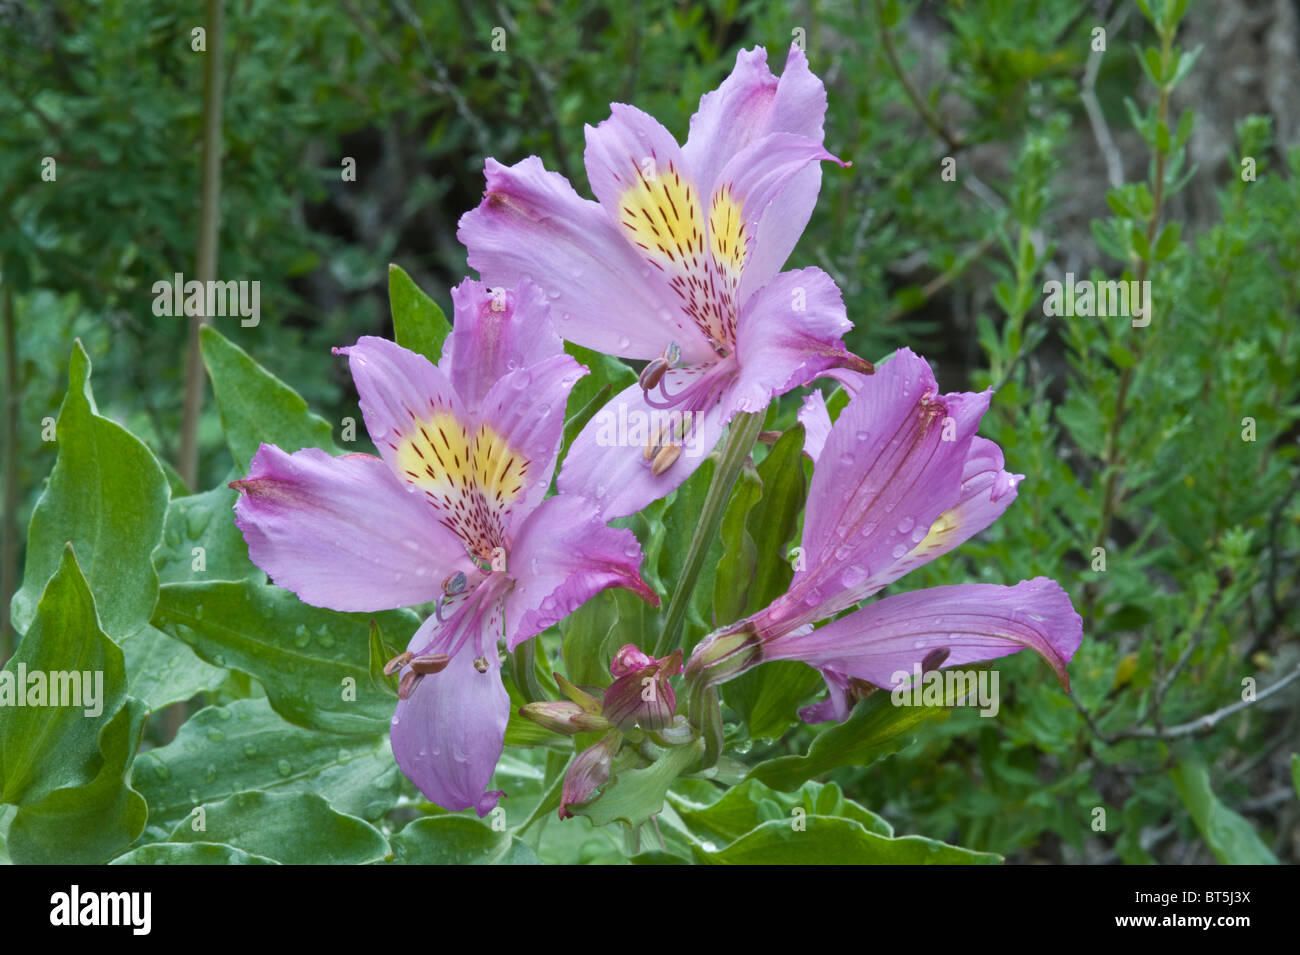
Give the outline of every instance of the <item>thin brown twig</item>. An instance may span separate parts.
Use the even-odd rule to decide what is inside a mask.
[[[926,103],[911,81],[900,60],[892,38],[890,29],[886,23],[881,0],[872,0],[886,56],[905,94],[922,120],[953,150],[962,149],[964,144],[962,138],[951,132],[942,121]]]

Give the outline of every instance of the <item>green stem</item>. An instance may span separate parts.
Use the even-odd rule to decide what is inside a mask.
[[[677,583],[666,611],[664,625],[653,651],[654,656],[662,657],[677,647],[688,606],[704,561],[720,527],[727,501],[758,436],[764,417],[761,413],[738,413],[731,422],[729,436],[710,486]]]

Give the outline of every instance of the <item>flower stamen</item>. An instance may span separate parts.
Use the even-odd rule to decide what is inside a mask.
[[[396,673],[412,661],[414,654],[408,651],[406,651],[392,658],[383,666],[383,674],[390,676]]]

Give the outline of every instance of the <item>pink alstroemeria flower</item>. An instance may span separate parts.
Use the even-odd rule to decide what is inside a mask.
[[[989,660],[1029,648],[1039,653],[1068,688],[1066,665],[1082,642],[1082,624],[1067,595],[1057,582],[1041,577],[1011,586],[968,584],[935,587],[887,597],[814,630],[813,625],[861,602],[919,565],[935,559],[990,525],[1014,501],[1021,476],[1007,473],[999,446],[975,434],[992,392],[940,394],[928,363],[902,348],[868,378],[823,439],[809,492],[799,563],[787,593],[755,615],[713,633],[698,645],[686,667],[687,679],[708,685],[723,682],[766,660],[799,659],[821,670],[831,693],[828,702],[804,710],[809,721],[848,717],[859,681],[891,689],[904,682],[898,674]]]
[[[763,48],[739,52],[734,70],[718,89],[703,96],[683,147],[656,119],[629,105],[612,104],[610,118],[586,132],[585,166],[597,202],[581,199],[568,182],[532,156],[509,168],[487,159],[485,200],[461,219],[457,236],[468,249],[468,261],[488,282],[509,284],[527,276],[548,291],[563,338],[605,353],[649,361],[637,383],[611,400],[575,439],[561,472],[559,488],[600,500],[606,517],[625,516],[668,494],[694,472],[736,412],[762,412],[772,399],[834,367],[870,371],[870,365],[846,351],[840,339],[850,327],[836,283],[818,268],[780,272],[808,221],[820,189],[820,160],[839,161],[822,147],[826,92],[797,45],[792,45],[782,77],[771,75]]]
[[[527,281],[511,292],[467,280],[454,290],[455,320],[438,365],[385,339],[366,337],[336,353],[347,354],[369,433],[382,457],[354,453],[335,458],[316,448],[290,454],[264,443],[252,461],[249,477],[231,484],[242,492],[235,514],[254,562],[307,603],[342,611],[377,611],[437,601],[437,611],[418,628],[404,653],[390,662],[390,671],[401,670],[399,701],[392,722],[392,748],[400,768],[430,800],[452,811],[472,807],[484,816],[502,793],[485,791],[501,753],[510,704],[499,673],[499,638],[511,649],[555,623],[598,592],[613,585],[628,588],[657,606],[658,597],[639,577],[640,548],[631,532],[606,527],[595,503],[569,494],[545,499],[558,454],[568,392],[585,370],[562,351],[562,343],[551,326],[545,296]]]

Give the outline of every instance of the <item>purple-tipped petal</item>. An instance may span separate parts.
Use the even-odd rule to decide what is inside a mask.
[[[466,279],[451,291],[455,309],[452,329],[446,340],[439,366],[447,375],[467,410],[475,414],[494,383],[512,372],[563,354],[563,344],[553,326],[546,297],[541,288],[527,280],[521,281],[516,289],[490,288],[482,282]]]
[[[279,585],[291,590],[307,603],[340,611],[378,611],[422,603],[439,595],[441,581],[450,574],[471,569],[459,539],[441,525],[422,497],[408,493],[381,459],[361,453],[334,458],[319,449],[306,449],[290,454],[264,443],[251,461],[249,477],[232,483],[241,493],[235,505],[235,521],[247,541],[251,559]]]
[[[642,580],[638,571],[642,555],[637,540],[630,530],[606,527],[595,502],[563,493],[545,501],[523,524],[511,550],[508,572],[515,586],[506,599],[507,645],[512,650],[521,642],[555,624],[600,591],[612,587],[624,587],[657,607],[660,599]]]
[[[656,357],[669,342],[678,342],[686,361],[707,360],[713,353],[705,338],[681,310],[679,297],[669,289],[667,278],[628,241],[610,213],[595,202],[580,198],[561,175],[546,171],[537,157],[530,157],[509,168],[487,159],[485,198],[477,208],[462,216],[456,236],[468,249],[468,263],[491,285],[512,285],[529,277],[549,295],[555,328],[563,338],[609,354],[646,359]]]
[[[768,69],[766,49],[738,50],[734,69],[718,88],[701,97],[698,111],[691,117],[689,137],[682,151],[701,188],[711,194],[719,174],[733,156],[756,140],[775,132],[791,133],[822,141],[827,99],[823,84],[809,69],[806,57],[796,44],[792,44],[780,79]]]
[[[727,395],[725,381],[720,381],[720,397],[689,419],[648,405],[639,384],[634,384],[610,400],[584,427],[568,449],[557,483],[560,492],[584,496],[600,503],[604,520],[632,514],[673,491],[690,477],[716,445],[724,426],[733,414]],[[656,476],[654,469],[658,453],[646,459],[643,445],[658,428],[691,421],[679,455]],[[706,373],[725,378],[726,368],[698,367],[669,371],[662,380],[673,394],[698,383]]]
[[[1011,587],[987,584],[964,584],[925,589],[885,598],[805,635],[791,635],[770,640],[763,647],[764,660],[797,659],[819,668],[891,689],[911,678],[914,667],[935,651],[948,650],[942,664],[946,668],[995,659],[1029,647],[1041,656],[1068,690],[1067,665],[1082,641],[1082,622],[1060,584],[1040,576]]]
[[[457,653],[444,671],[423,678],[410,698],[399,702],[391,726],[392,751],[402,771],[430,801],[452,812],[472,807],[481,818],[494,808],[502,791],[486,791],[503,748],[504,735],[510,709],[509,697],[502,683],[495,652],[490,657],[485,672],[478,672],[472,652]]]
[[[957,502],[973,433],[988,402],[990,393],[937,395],[937,385],[926,361],[903,348],[882,365],[843,411],[828,436],[811,483],[802,542],[806,569],[797,572],[790,591],[767,611],[769,619],[798,624],[824,618],[869,596],[889,582],[894,565],[914,548],[939,516]]]
[[[847,351],[839,338],[852,327],[846,316],[840,290],[826,273],[815,267],[783,273],[747,301],[740,320],[738,354],[740,372],[730,400],[734,410],[760,411],[766,408],[771,399],[812,380],[834,366],[866,364]]]

